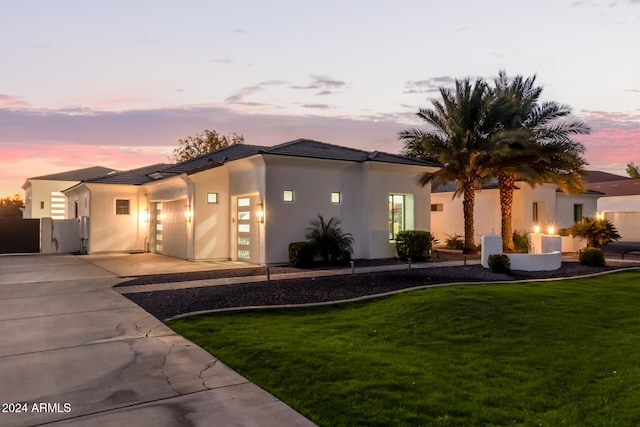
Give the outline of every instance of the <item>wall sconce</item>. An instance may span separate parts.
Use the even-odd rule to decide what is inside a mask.
[[[596,215],[596,219],[598,220],[602,220],[604,219],[604,215],[603,213],[597,212]]]
[[[143,222],[148,223],[150,219],[149,209],[144,209],[143,216],[142,214]]]
[[[540,226],[538,225],[534,225],[534,233],[540,233]]]
[[[547,230],[547,231],[549,235],[553,235],[555,233],[555,229],[554,226],[549,226]]]
[[[190,205],[186,205],[185,208],[185,221],[189,223],[193,222],[192,221],[193,216],[193,212],[191,209]]]
[[[264,205],[263,203],[260,203],[256,204],[256,218],[258,223],[264,223],[264,213],[265,215],[264,209]]]

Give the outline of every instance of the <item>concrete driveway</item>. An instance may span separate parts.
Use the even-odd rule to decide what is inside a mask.
[[[64,425],[69,426],[233,426],[311,426],[311,422],[263,390],[249,382],[194,344],[180,336],[111,288],[121,280],[117,275],[79,257],[68,255],[13,255],[0,257],[0,418],[0,426]]]

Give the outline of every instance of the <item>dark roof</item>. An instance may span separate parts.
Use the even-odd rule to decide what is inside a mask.
[[[198,172],[206,169],[218,166],[228,161],[236,160],[242,158],[257,154],[266,147],[246,144],[234,144],[229,146],[197,157],[168,167],[164,172],[169,174],[192,173]]]
[[[640,179],[632,179],[630,178],[625,180],[619,180],[604,182],[590,183],[589,188],[602,193],[606,196],[617,196],[640,195]]]
[[[121,172],[117,172],[95,178],[84,180],[84,182],[93,183],[120,184],[127,184],[140,185],[154,180],[171,176],[171,174],[165,174],[164,170],[173,165],[160,163],[157,164]]]
[[[41,180],[64,181],[81,181],[101,176],[106,175],[112,172],[119,172],[113,169],[99,166],[92,167],[74,170],[53,174],[29,178],[29,180],[34,180],[36,179]]]
[[[601,171],[587,171],[587,175],[583,178],[586,183],[593,183],[614,181],[627,180],[631,179],[631,178],[623,176],[613,174]]]
[[[278,145],[264,148],[262,152],[266,154],[271,154],[289,156],[336,160],[351,161],[359,162],[370,161],[425,166],[437,166],[436,164],[399,155],[375,151],[371,152],[307,139],[298,139]]]

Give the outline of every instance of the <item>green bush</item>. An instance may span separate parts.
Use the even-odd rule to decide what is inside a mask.
[[[581,221],[576,223],[566,230],[571,236],[580,238],[586,240],[588,248],[594,248],[611,243],[609,242],[620,240],[621,237],[612,223],[606,219],[585,218]]]
[[[507,255],[503,254],[493,254],[488,256],[488,265],[492,272],[499,273],[510,273],[511,269],[510,261]]]
[[[521,234],[515,230],[513,233],[513,238],[514,248],[516,252],[529,253],[531,248],[531,244],[528,237],[526,233]]]
[[[437,240],[430,232],[417,230],[407,230],[398,232],[396,239],[396,249],[399,257],[404,260],[410,258],[413,260],[418,261],[424,260],[430,257],[433,245]]]
[[[312,245],[307,242],[294,242],[289,244],[288,250],[289,256],[289,261],[295,266],[301,268],[307,268],[313,266],[314,262],[313,255],[314,250]]]
[[[350,263],[354,240],[351,233],[345,233],[340,226],[340,219],[333,217],[326,221],[321,214],[317,214],[317,219],[310,221],[311,227],[308,227],[306,237],[313,250],[313,254],[317,254],[322,260],[324,264],[331,265],[344,265]]]
[[[604,254],[602,250],[598,248],[591,248],[587,247],[580,251],[578,259],[580,264],[590,266],[605,266],[605,259]]]
[[[445,243],[446,248],[449,249],[458,250],[462,250],[464,247],[464,241],[463,236],[455,234],[456,235],[450,236],[451,235],[446,235],[447,237]]]

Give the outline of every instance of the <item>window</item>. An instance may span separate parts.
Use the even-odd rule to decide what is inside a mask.
[[[332,192],[331,195],[331,202],[336,204],[340,204],[341,202],[341,193],[339,192]]]
[[[434,212],[442,212],[443,210],[443,204],[431,204],[431,211]]]
[[[212,204],[217,204],[218,202],[218,193],[213,193],[209,192],[208,194],[207,192],[207,203]]]
[[[534,223],[538,223],[538,203],[536,202],[534,202],[532,208],[532,218]]]
[[[130,201],[128,200],[120,199],[116,199],[116,207],[115,211],[116,215],[129,215],[129,205]]]
[[[45,204],[44,201],[41,201],[40,204],[40,209],[44,209]]]
[[[293,202],[294,200],[294,190],[284,190],[283,193],[283,201],[288,202]]]
[[[405,230],[405,196],[398,194],[389,194],[389,240],[395,240],[399,231]]]
[[[578,222],[582,221],[583,217],[583,205],[581,204],[574,204],[573,208],[574,210],[574,222]]]

